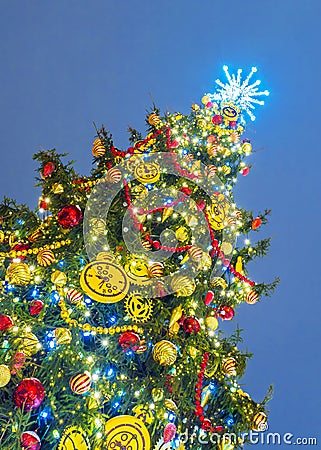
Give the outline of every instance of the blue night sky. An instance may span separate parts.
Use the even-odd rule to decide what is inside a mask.
[[[199,101],[203,93],[212,91],[216,77],[223,78],[222,65],[248,70],[255,64],[264,85],[271,93],[266,106],[257,110],[258,121],[250,124],[246,136],[251,138],[256,152],[249,158],[253,168],[249,176],[240,180],[236,188],[238,205],[258,212],[268,207],[274,211],[269,224],[259,237],[274,236],[269,256],[252,264],[252,279],[270,281],[277,275],[283,280],[274,296],[254,306],[242,305],[234,321],[243,329],[244,347],[255,354],[244,377],[245,389],[259,402],[271,382],[275,386],[275,394],[271,402],[270,431],[289,432],[297,436],[318,436],[320,441],[320,380],[321,301],[319,292],[320,276],[317,262],[320,249],[320,177],[321,155],[318,134],[320,130],[320,80],[321,4],[319,0],[203,1],[182,0],[62,1],[9,1],[1,4],[0,27],[0,145],[1,151],[0,192],[35,207],[39,195],[33,186],[35,165],[31,156],[40,149],[55,147],[77,161],[76,170],[88,175],[91,165],[91,146],[95,131],[93,125],[104,123],[113,134],[116,146],[127,148],[127,125],[144,131],[145,110],[151,106],[150,94],[160,110],[188,112],[192,102]]]

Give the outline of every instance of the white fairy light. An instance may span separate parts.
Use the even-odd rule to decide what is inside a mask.
[[[252,67],[250,72],[243,82],[241,77],[242,69],[237,69],[237,75],[229,73],[228,66],[224,65],[223,69],[226,75],[228,82],[224,84],[218,78],[215,83],[220,86],[214,94],[205,94],[213,101],[228,102],[232,102],[241,109],[247,112],[253,122],[255,120],[255,116],[252,111],[255,109],[255,105],[264,105],[264,101],[256,97],[269,96],[269,90],[259,91],[260,79],[251,84],[249,82],[253,75],[253,74],[257,72],[257,67]]]

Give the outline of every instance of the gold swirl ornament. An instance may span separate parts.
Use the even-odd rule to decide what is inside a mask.
[[[171,342],[166,340],[163,340],[155,344],[153,351],[153,359],[159,364],[163,366],[166,366],[171,365],[176,361],[177,357],[177,349],[175,345]]]

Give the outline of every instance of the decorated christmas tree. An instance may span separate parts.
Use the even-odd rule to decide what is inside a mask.
[[[246,176],[250,170],[244,159],[252,152],[252,144],[243,134],[247,118],[254,120],[254,105],[264,103],[259,99],[269,93],[259,91],[259,81],[251,82],[255,67],[243,81],[240,70],[232,76],[224,66],[227,84],[217,80],[217,91],[203,97],[200,105],[193,103],[190,114],[168,113],[162,117],[155,106],[147,113],[147,137],[130,128],[130,148],[122,150],[115,147],[111,134],[103,127],[97,131],[92,150],[94,167],[90,176],[79,176],[56,150],[42,151],[34,156],[40,165],[38,183],[42,192],[36,212],[5,198],[0,207],[0,239],[2,288],[0,310],[0,432],[1,449],[58,450],[78,449],[165,450],[231,449],[243,446],[242,433],[252,430],[264,431],[267,423],[266,398],[258,403],[240,387],[239,380],[244,372],[249,354],[238,347],[241,341],[240,330],[228,337],[222,330],[223,323],[233,319],[237,306],[248,307],[273,291],[277,281],[267,284],[254,282],[248,274],[247,263],[268,253],[270,239],[262,239],[251,245],[250,240],[267,221],[269,210],[257,215],[234,204],[233,190],[239,176]]]

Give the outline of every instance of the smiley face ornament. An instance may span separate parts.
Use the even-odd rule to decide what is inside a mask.
[[[103,303],[115,303],[123,300],[129,291],[130,283],[124,270],[113,261],[107,260],[96,260],[86,265],[80,275],[80,284],[83,290],[89,297],[98,302]]]

